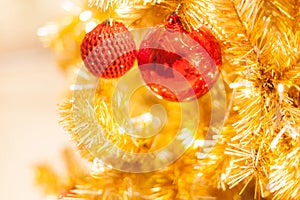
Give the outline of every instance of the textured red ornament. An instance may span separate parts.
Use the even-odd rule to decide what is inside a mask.
[[[162,26],[154,28],[148,32],[141,43],[138,58],[139,69],[144,80],[148,87],[157,95],[162,98],[173,101],[184,101],[197,98],[205,94],[211,88],[218,78],[219,74],[219,68],[222,63],[221,51],[218,43],[216,39],[212,34],[209,29],[204,26],[197,30],[193,30],[190,32],[185,31],[178,15],[172,14],[168,19],[166,24]]]
[[[116,78],[120,77],[126,73],[133,65],[134,61],[136,57],[136,48],[135,43],[133,37],[126,27],[122,23],[118,22],[111,22],[107,20],[97,26],[90,32],[86,34],[82,42],[81,47],[81,56],[83,60],[85,65],[89,70],[93,74],[98,77],[109,78]]]

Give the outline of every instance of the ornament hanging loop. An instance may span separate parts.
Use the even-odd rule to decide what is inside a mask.
[[[191,32],[191,28],[190,27],[186,21],[184,17],[186,15],[183,13],[186,13],[182,10],[184,10],[184,5],[185,5],[183,1],[180,1],[180,2],[177,6],[174,12],[171,13],[171,16],[177,15],[178,17],[179,19],[180,17],[180,22],[183,27],[183,29],[189,32]]]
[[[108,17],[105,21],[105,25],[108,26],[112,27],[113,25],[113,20],[109,15]]]

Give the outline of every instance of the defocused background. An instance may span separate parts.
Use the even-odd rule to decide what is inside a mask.
[[[67,86],[64,76],[57,66],[49,50],[43,49],[36,35],[37,28],[49,21],[57,19],[62,12],[61,6],[62,1],[58,0],[9,0],[11,1],[0,0],[0,8],[1,12],[0,25],[0,132],[1,136],[0,143],[0,158],[1,162],[0,171],[0,199],[13,200],[19,200],[23,199],[34,200],[39,200],[44,199],[39,189],[33,186],[33,165],[37,163],[45,161],[49,162],[58,167],[60,163],[60,153],[63,148],[68,142],[68,138],[58,123],[57,105],[62,99]]]
[[[53,0],[49,1],[45,0],[12,0],[10,1],[0,0],[1,15],[0,22],[1,25],[0,29],[1,33],[0,42],[0,52],[5,53],[26,48],[40,47],[40,44],[36,36],[36,29],[48,21],[56,19],[61,12],[62,14],[62,10],[60,7],[62,0]]]

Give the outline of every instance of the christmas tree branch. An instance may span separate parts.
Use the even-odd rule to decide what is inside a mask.
[[[190,199],[191,192],[183,185],[187,183],[197,187],[201,186],[203,180],[223,190],[230,188],[238,188],[242,194],[254,181],[255,187],[255,198],[269,195],[269,191],[274,195],[274,199],[300,199],[299,184],[295,178],[299,176],[300,152],[299,129],[300,75],[300,7],[299,0],[234,0],[230,1],[226,0],[147,1],[143,0],[124,1],[106,0],[91,0],[89,8],[85,5],[79,13],[71,17],[71,23],[63,27],[48,38],[58,54],[62,54],[61,61],[66,65],[71,66],[78,61],[79,53],[74,51],[78,46],[90,23],[95,24],[109,16],[124,23],[132,28],[150,27],[162,22],[170,12],[177,11],[181,17],[187,29],[197,29],[203,25],[207,26],[214,32],[221,44],[223,59],[222,75],[232,90],[232,100],[229,92],[229,101],[233,101],[229,118],[218,143],[208,157],[204,158],[193,149],[186,153],[194,155],[189,157],[185,155],[182,160],[176,163],[178,167],[172,167],[164,172],[138,176],[119,173],[101,165],[99,172],[78,181],[78,185],[73,193],[66,196],[79,198],[94,199],[101,197],[105,199],[110,194],[117,198],[141,198],[145,197],[175,199]],[[163,145],[165,141],[158,137],[147,140],[136,140],[121,133],[112,119],[112,114],[110,102],[110,92],[114,89],[114,85],[105,85],[107,90],[98,90],[95,99],[95,106],[86,100],[91,98],[89,89],[85,90],[88,84],[82,83],[74,86],[75,98],[70,98],[61,108],[62,123],[80,148],[84,156],[91,161],[95,161],[95,156],[90,155],[86,147],[98,152],[101,157],[106,159],[104,150],[107,144],[99,136],[99,125],[104,136],[123,149],[130,152],[141,153],[156,149]],[[88,21],[81,21],[79,16],[86,11],[90,11],[93,15]],[[179,121],[177,113],[171,113],[173,121]],[[133,183],[138,181],[145,183],[145,187],[139,187]],[[167,131],[163,133],[172,139],[173,131]],[[174,124],[169,126],[166,130],[177,130]],[[192,175],[184,176],[186,171],[193,171]],[[119,152],[113,152],[122,157],[126,155]],[[202,193],[209,196],[210,192],[206,190]],[[75,29],[79,30],[80,34],[75,34]],[[129,161],[134,158],[126,157]],[[189,163],[188,167],[182,163]]]
[[[268,165],[265,165],[269,160],[266,147],[269,142],[273,140],[277,129],[272,124],[273,119],[279,119],[277,104],[281,101],[276,86],[280,71],[275,70],[285,62],[285,66],[290,67],[291,60],[287,59],[287,61],[281,58],[283,56],[272,52],[276,50],[281,53],[292,48],[288,45],[279,36],[280,32],[277,32],[278,35],[270,36],[270,31],[274,29],[274,23],[272,18],[268,18],[265,10],[271,10],[267,1],[234,1],[234,7],[239,20],[244,27],[249,40],[253,46],[253,51],[256,55],[252,57],[249,54],[245,57],[248,64],[243,74],[241,74],[239,82],[232,84],[232,87],[236,89],[235,100],[235,109],[239,111],[239,119],[233,124],[236,130],[236,136],[232,137],[226,152],[232,157],[232,164],[227,169],[228,184],[233,187],[243,180],[247,180],[246,183],[250,182],[254,174],[257,179],[259,184],[257,192],[260,192],[263,196],[268,175]],[[237,53],[237,61],[244,61],[244,57]],[[242,153],[244,149],[249,149],[249,154]],[[273,8],[274,12],[282,12],[277,8]],[[283,48],[276,46],[281,44]],[[279,26],[276,30],[280,30]],[[225,53],[225,58],[228,57]],[[241,172],[240,168],[244,169]]]
[[[259,185],[257,188],[261,188],[260,192],[263,196],[266,185],[266,183],[269,172],[269,163],[279,155],[269,153],[268,147],[275,138],[274,137],[279,134],[278,127],[285,127],[280,124],[289,124],[281,120],[280,110],[291,109],[291,103],[284,104],[280,103],[282,101],[280,92],[281,88],[280,81],[276,81],[281,77],[282,64],[291,68],[292,61],[288,59],[284,60],[280,57],[288,55],[282,53],[290,50],[291,46],[288,45],[284,41],[280,39],[280,28],[275,30],[279,30],[276,37],[270,37],[269,33],[274,27],[272,20],[275,20],[270,17],[269,23],[265,24],[265,29],[260,26],[259,30],[267,30],[261,33],[262,37],[258,36],[261,34],[256,33],[254,28],[252,31],[254,36],[265,43],[261,43],[256,50],[257,56],[259,63],[268,63],[266,59],[270,60],[269,66],[255,65],[250,65],[249,70],[245,73],[244,80],[241,81],[241,87],[237,87],[236,103],[240,114],[240,120],[233,124],[237,132],[237,136],[232,138],[230,146],[227,149],[227,154],[233,156],[233,166],[226,168],[230,171],[228,184],[232,187],[243,180],[247,179],[246,184],[252,179],[253,175],[257,178]],[[255,21],[248,21],[247,27],[255,27],[259,23]],[[284,116],[292,116],[297,119],[299,114],[295,113]],[[269,11],[271,8],[263,8],[269,4],[262,4],[261,8]],[[249,154],[242,154],[244,149],[249,149]],[[242,9],[241,14],[247,20],[247,16]],[[253,11],[250,7],[249,11],[257,13],[264,11]],[[275,127],[273,124],[274,118],[277,121]],[[275,50],[279,51],[282,55],[276,54]],[[261,7],[255,5],[256,10]],[[244,6],[236,6],[240,9]],[[260,16],[268,16],[266,13]],[[283,33],[285,39],[287,33]],[[242,4],[245,6],[249,4]]]

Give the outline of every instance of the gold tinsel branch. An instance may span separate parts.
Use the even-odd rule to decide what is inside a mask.
[[[223,177],[232,188],[240,182],[244,182],[245,186],[254,178],[256,183],[256,191],[263,196],[267,196],[266,187],[270,170],[270,162],[279,156],[270,152],[270,147],[280,129],[291,123],[295,125],[297,130],[299,128],[293,119],[298,119],[299,110],[295,109],[293,113],[288,115],[283,114],[286,118],[291,117],[285,120],[281,120],[283,110],[290,110],[291,102],[284,104],[281,103],[283,96],[288,94],[284,91],[284,87],[288,87],[291,85],[283,85],[282,72],[295,67],[293,65],[299,56],[298,50],[298,46],[294,47],[289,44],[288,35],[293,38],[289,33],[289,28],[284,30],[288,32],[280,32],[282,28],[275,23],[275,17],[277,12],[282,12],[277,7],[272,10],[268,1],[243,1],[235,3],[236,12],[245,28],[249,40],[253,46],[253,51],[257,55],[254,57],[247,55],[247,64],[244,71],[237,82],[231,84],[231,87],[236,89],[235,102],[234,109],[239,112],[238,120],[233,124],[237,132],[236,136],[232,137],[224,154],[231,155],[231,160],[230,165],[226,170]],[[289,189],[285,195],[290,195],[291,191]],[[284,42],[281,37],[286,38]],[[280,51],[280,55],[275,52]],[[260,197],[256,194],[256,198]],[[272,16],[269,12],[272,11]]]
[[[90,26],[111,17],[122,21],[131,28],[149,27],[162,22],[170,12],[177,11],[182,18],[187,29],[198,28],[204,24],[211,28],[220,41],[223,57],[223,65],[222,70],[223,78],[233,91],[227,90],[228,100],[233,103],[231,112],[219,141],[208,157],[204,158],[196,149],[190,149],[176,164],[171,166],[165,171],[138,176],[114,171],[104,166],[100,166],[100,171],[77,181],[77,187],[66,196],[77,198],[96,199],[100,196],[105,199],[109,193],[115,197],[124,199],[137,198],[188,199],[197,196],[218,196],[208,187],[198,193],[186,187],[188,185],[198,189],[205,184],[226,190],[239,191],[241,196],[254,183],[254,198],[271,196],[275,199],[300,199],[299,177],[300,151],[299,147],[300,117],[299,105],[300,101],[300,2],[296,0],[231,0],[212,0],[198,1],[194,0],[178,1],[150,1],[142,0],[125,1],[93,0],[76,7],[70,14],[67,25],[63,20],[60,25],[51,24],[39,33],[48,44],[53,47],[59,56],[60,63],[65,67],[72,68],[79,59],[79,45],[83,36]],[[62,122],[66,129],[72,136],[85,156],[91,161],[95,161],[85,146],[92,145],[96,149],[101,149],[102,139],[96,137],[97,125],[104,127],[105,136],[123,148],[133,152],[142,152],[153,148],[153,144],[162,145],[156,142],[162,139],[158,138],[146,141],[139,141],[126,137],[116,129],[114,122],[110,120],[111,113],[107,99],[110,91],[114,88],[114,84],[108,84],[107,91],[98,91],[95,103],[96,107],[91,106],[86,110],[79,106],[87,104],[86,99],[90,98],[91,92],[82,85],[73,85],[78,90],[82,90],[75,100],[71,96],[61,108]],[[83,14],[87,11],[91,13],[91,17],[87,21]],[[143,187],[136,187],[141,182],[146,183]],[[74,115],[82,116],[74,121]],[[206,125],[201,125],[205,131]],[[96,111],[96,116],[92,115]]]
[[[234,37],[227,36],[224,43],[225,49],[225,59],[230,62],[229,66],[240,65],[234,72],[240,75],[236,82],[230,85],[236,90],[234,95],[235,103],[233,109],[240,113],[231,117],[235,119],[234,127],[236,131],[235,136],[224,128],[223,136],[233,135],[225,142],[220,142],[226,146],[219,145],[215,148],[224,148],[227,146],[225,153],[232,158],[222,156],[222,152],[215,150],[221,154],[215,154],[216,157],[230,163],[228,167],[224,168],[224,165],[219,165],[219,178],[219,187],[224,188],[223,181],[227,182],[231,188],[244,181],[245,186],[254,178],[256,178],[256,192],[263,195],[267,195],[265,188],[268,181],[269,167],[270,162],[268,153],[271,142],[277,133],[274,127],[275,119],[286,125],[287,121],[281,122],[278,115],[278,105],[289,110],[291,103],[284,105],[280,104],[280,95],[278,92],[278,83],[280,90],[285,79],[279,76],[281,72],[293,67],[297,57],[299,56],[299,48],[298,44],[290,33],[288,27],[287,32],[281,33],[282,27],[277,27],[275,21],[279,20],[274,16],[281,15],[281,20],[284,16],[280,8],[270,7],[270,2],[266,1],[236,1],[231,5],[225,6],[222,3],[223,9],[233,8],[239,21],[240,26],[239,31],[223,31],[227,34],[232,32]],[[244,36],[246,39],[244,43],[240,44],[236,41],[244,41],[237,39],[235,35]],[[228,23],[220,16],[216,16],[218,23],[223,22]],[[294,8],[295,2],[287,4],[292,8],[289,12],[294,12]],[[293,118],[298,118],[298,110],[294,108]],[[250,42],[248,51],[236,51],[234,50],[245,49]],[[294,75],[300,73],[297,70],[290,73]],[[285,80],[293,80],[290,82],[295,83],[295,80],[290,77]],[[208,14],[212,19],[217,14]],[[286,5],[283,0],[279,6]],[[284,85],[288,89],[291,85]],[[218,5],[214,0],[214,6]],[[274,159],[278,155],[272,155]],[[295,46],[291,46],[290,41]],[[235,23],[234,27],[238,27]],[[227,27],[221,25],[219,27]],[[256,194],[256,198],[260,197]],[[270,15],[271,10],[273,15]],[[287,95],[286,90],[284,95]]]
[[[250,65],[256,65],[255,61],[256,55],[253,49],[254,48],[250,41],[250,39],[247,35],[247,31],[244,24],[241,21],[241,19],[236,10],[236,6],[230,1],[213,1],[209,3],[205,1],[206,7],[212,8],[207,14],[205,9],[201,9],[203,10],[204,19],[208,19],[210,26],[218,31],[219,38],[222,38],[222,46],[224,50],[223,68],[223,72],[228,83],[232,82],[236,75],[243,71]],[[227,167],[231,165],[230,157],[223,155],[227,144],[236,133],[231,127],[230,121],[234,122],[237,119],[228,121],[227,128],[224,129],[223,135],[219,142],[213,151],[211,156],[212,160],[208,160],[208,165],[204,165],[203,174],[207,173],[208,180],[218,180],[217,186],[220,188],[226,189],[226,174],[228,176]],[[215,163],[213,169],[210,174],[207,168],[211,168],[211,163]],[[231,184],[234,186],[240,181],[237,181]],[[238,90],[234,95],[238,95]],[[204,4],[202,1],[198,4]],[[252,64],[251,60],[255,60]],[[214,179],[210,178],[214,176]]]
[[[36,166],[36,172],[35,181],[39,186],[43,188],[45,192],[49,197],[57,199],[62,195],[68,194],[75,186],[77,184],[89,174],[89,170],[86,169],[83,164],[74,153],[72,149],[65,149],[62,154],[62,158],[63,158],[66,175],[62,176],[57,172],[53,168],[53,167],[48,164],[40,164]]]
[[[89,0],[89,6],[93,7],[93,6],[98,8],[101,12],[105,12],[108,10],[112,10],[118,7],[127,6],[143,5],[155,4],[159,4],[165,2],[173,3],[176,1],[164,0],[125,0]]]

